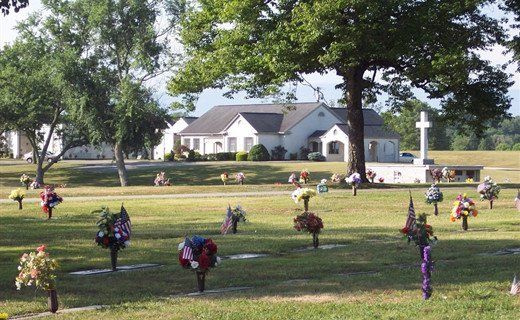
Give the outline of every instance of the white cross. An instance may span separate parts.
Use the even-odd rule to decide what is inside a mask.
[[[427,159],[428,145],[428,134],[427,129],[431,127],[433,127],[432,126],[431,122],[428,122],[428,115],[426,111],[421,111],[420,116],[420,122],[416,122],[416,128],[420,128],[420,158],[423,159]]]

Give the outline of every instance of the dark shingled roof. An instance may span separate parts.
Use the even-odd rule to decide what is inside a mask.
[[[197,117],[184,117],[181,119],[184,119],[188,125],[190,124],[197,119],[199,118]]]
[[[272,132],[279,133],[280,129],[284,116],[283,114],[279,113],[267,113],[245,112],[241,112],[240,114],[256,131],[260,133],[265,133]]]
[[[328,131],[326,130],[317,130],[313,132],[308,138],[312,138],[319,137],[326,133]]]
[[[323,103],[314,102],[312,103],[273,104],[228,105],[216,106],[191,123],[188,127],[181,131],[182,135],[196,134],[217,134],[223,131],[233,118],[239,113],[259,113],[280,114],[282,119],[279,124],[279,129],[273,132],[284,132],[292,127],[303,119],[316,108]]]
[[[376,112],[372,109],[363,109],[363,114],[364,122],[365,126],[380,126],[384,124],[384,122],[381,116]],[[341,119],[346,123],[347,116],[346,115],[346,108],[328,108],[331,110]]]
[[[366,139],[377,138],[398,139],[401,137],[396,132],[386,129],[382,126],[376,125],[365,125],[364,130],[364,138]],[[342,131],[348,136],[348,126],[345,124],[337,124],[337,125],[340,129]]]

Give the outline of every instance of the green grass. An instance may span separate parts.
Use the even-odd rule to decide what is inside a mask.
[[[428,218],[440,240],[432,253],[437,262],[433,277],[434,295],[427,303],[421,300],[421,279],[419,266],[401,270],[394,265],[419,263],[418,250],[405,242],[398,232],[405,220],[408,202],[408,192],[404,190],[360,191],[357,197],[350,196],[348,192],[329,194],[311,199],[310,208],[324,219],[325,228],[320,237],[321,244],[347,244],[344,248],[303,252],[291,251],[312,244],[311,235],[292,230],[292,218],[302,210],[286,196],[255,198],[170,199],[124,200],[132,220],[134,233],[131,247],[120,252],[120,264],[143,263],[158,263],[166,265],[159,269],[86,277],[70,276],[68,272],[82,269],[109,267],[109,252],[94,244],[96,214],[89,213],[104,203],[116,209],[121,201],[66,201],[55,210],[56,219],[45,221],[37,203],[27,203],[22,211],[16,210],[16,203],[0,205],[0,312],[16,315],[46,311],[46,300],[43,294],[30,288],[15,291],[14,280],[19,255],[45,243],[52,256],[59,260],[58,291],[62,308],[101,304],[111,305],[105,310],[51,317],[62,319],[406,319],[518,319],[519,299],[507,294],[513,274],[519,271],[520,255],[482,256],[477,254],[520,246],[518,213],[512,204],[516,190],[504,189],[492,210],[487,210],[487,203],[478,203],[479,216],[469,220],[470,232],[459,232],[460,224],[449,222],[448,214],[452,200],[460,190],[476,198],[474,188],[457,190],[445,188],[445,202],[440,204],[441,215]],[[174,294],[196,291],[195,274],[178,266],[176,247],[185,234],[197,234],[212,237],[219,246],[219,255],[243,253],[268,253],[269,257],[251,260],[228,260],[208,274],[207,289],[231,286],[255,286],[251,291],[194,298],[168,298]],[[238,202],[247,210],[249,223],[239,225],[239,234],[222,236],[218,232],[227,204]],[[417,212],[434,210],[423,201],[423,190],[412,190]],[[379,275],[339,276],[343,273],[378,270]]]

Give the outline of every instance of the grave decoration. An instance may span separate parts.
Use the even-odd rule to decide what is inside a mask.
[[[127,247],[130,245],[131,227],[131,222],[128,213],[122,204],[120,212],[115,213],[110,211],[108,207],[104,207],[100,210],[93,211],[93,213],[100,213],[100,219],[96,222],[99,229],[96,235],[95,242],[104,249],[110,249],[111,265],[112,271],[117,271],[117,263],[118,251]]]
[[[303,169],[300,173],[300,177],[299,182],[305,184],[307,184],[309,182],[310,178],[310,173],[307,169]]]
[[[362,182],[361,177],[359,173],[356,172],[352,174],[349,177],[345,178],[345,180],[347,184],[352,186],[352,192],[353,196],[356,196],[357,194],[357,189],[361,183]]]
[[[473,178],[469,177],[464,181],[467,183],[473,183],[474,182]]]
[[[343,179],[342,175],[335,173],[331,176],[331,182],[336,183],[340,183]]]
[[[470,215],[476,217],[478,213],[476,206],[474,202],[471,198],[468,198],[466,194],[459,194],[456,199],[454,203],[454,207],[452,209],[450,220],[454,222],[459,219],[462,219],[462,230],[468,230],[468,224],[467,220]]]
[[[436,168],[432,170],[430,170],[430,173],[435,184],[440,183],[443,176],[443,172],[440,168]]]
[[[245,178],[245,177],[244,173],[240,172],[238,172],[235,176],[235,178],[238,184],[243,185]]]
[[[477,190],[479,192],[481,201],[488,200],[489,200],[490,205],[490,209],[493,209],[493,200],[498,199],[498,195],[500,192],[501,188],[492,180],[490,176],[487,176],[484,178],[484,182],[478,185]]]
[[[246,211],[242,209],[243,208],[239,205],[238,204],[235,208],[231,209],[230,205],[228,205],[228,208],[223,222],[221,226],[221,234],[226,234],[231,226],[232,229],[232,233],[235,234],[237,233],[237,226],[240,221],[244,222],[247,220],[245,216],[246,215]]]
[[[198,288],[199,293],[205,291],[205,277],[210,268],[216,267],[221,264],[221,259],[217,255],[217,245],[213,242],[211,238],[205,238],[196,235],[191,238],[186,237],[185,240],[178,245],[178,256],[179,262],[182,267],[196,272]]]
[[[304,204],[304,211],[306,212],[308,211],[309,199],[317,195],[316,191],[312,189],[308,188],[298,188],[292,193],[291,197],[295,202],[296,203],[300,202],[303,198]]]
[[[27,175],[26,174],[22,174],[20,178],[20,182],[21,182],[24,187],[25,185],[26,190],[28,190],[33,180]]]
[[[440,190],[440,189],[436,184],[432,184],[425,194],[426,199],[426,203],[435,205],[434,206],[434,214],[438,216],[438,202],[442,202],[443,200],[443,194]]]
[[[511,296],[512,295],[517,295],[519,293],[520,289],[520,282],[517,278],[516,274],[515,274],[513,279],[510,291]]]
[[[294,219],[294,228],[298,231],[306,231],[312,234],[313,238],[313,247],[318,249],[319,244],[319,240],[318,236],[320,232],[323,227],[323,223],[322,219],[315,214],[311,212],[305,212],[296,216]]]
[[[220,176],[221,180],[225,186],[229,180],[229,174],[226,172],[222,173]]]
[[[374,170],[371,169],[367,169],[367,173],[366,171],[367,179],[371,182],[369,183],[374,183],[374,179],[376,178],[377,174]]]
[[[322,179],[318,185],[317,186],[317,192],[318,194],[322,193],[326,193],[330,190],[328,190],[328,186],[326,185],[327,179]]]
[[[384,177],[379,177],[381,178],[378,178],[379,183],[384,183]]]
[[[443,178],[447,180],[448,183],[454,181],[455,179],[456,174],[455,170],[450,170],[446,167],[445,166],[442,170],[442,174]]]
[[[58,194],[54,191],[54,187],[52,186],[47,185],[41,193],[40,192],[41,205],[43,212],[47,213],[48,217],[48,219],[52,219],[52,214],[53,208],[63,201],[63,198],[57,195]]]
[[[58,309],[58,301],[56,289],[56,277],[55,272],[58,266],[58,265],[55,259],[51,259],[49,255],[46,251],[46,245],[41,245],[34,251],[30,253],[24,253],[20,259],[20,263],[18,267],[19,273],[16,278],[15,283],[17,290],[21,290],[22,285],[27,286],[35,286],[36,289],[44,290],[47,294],[49,311],[55,313]]]
[[[423,277],[422,289],[423,293],[423,299],[428,300],[431,296],[432,292],[431,281],[431,272],[433,269],[433,262],[431,258],[431,246],[437,242],[437,238],[433,234],[433,230],[431,226],[427,224],[427,216],[425,213],[419,214],[415,219],[415,211],[414,211],[412,198],[410,196],[410,204],[407,221],[405,227],[401,231],[407,238],[409,244],[412,240],[418,248],[422,262],[421,266],[421,270]]]
[[[41,188],[41,185],[35,180],[33,180],[30,185],[30,188],[33,189],[37,189]]]
[[[298,182],[297,181],[296,175],[293,171],[293,174],[292,172],[288,179],[288,183],[294,184]]]
[[[16,201],[18,202],[19,211],[23,209],[22,202],[25,196],[25,193],[19,188],[12,190],[9,196],[9,199],[13,199],[11,200]]]
[[[157,174],[155,179],[154,182],[154,186],[171,186],[171,183],[169,179],[166,179],[165,172],[161,172]]]

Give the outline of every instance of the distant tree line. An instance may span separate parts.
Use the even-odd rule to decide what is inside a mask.
[[[414,125],[419,119],[420,115],[420,111],[424,110],[428,112],[429,121],[433,121],[433,126],[429,131],[429,148],[432,150],[520,150],[520,115],[494,123],[490,123],[487,129],[471,131],[463,130],[455,123],[445,121],[440,111],[419,100],[413,99],[403,103],[399,111],[388,110],[381,113],[387,127],[399,133],[401,137],[400,149],[405,150],[419,150],[420,132]],[[463,115],[461,115],[461,123],[464,119]]]

